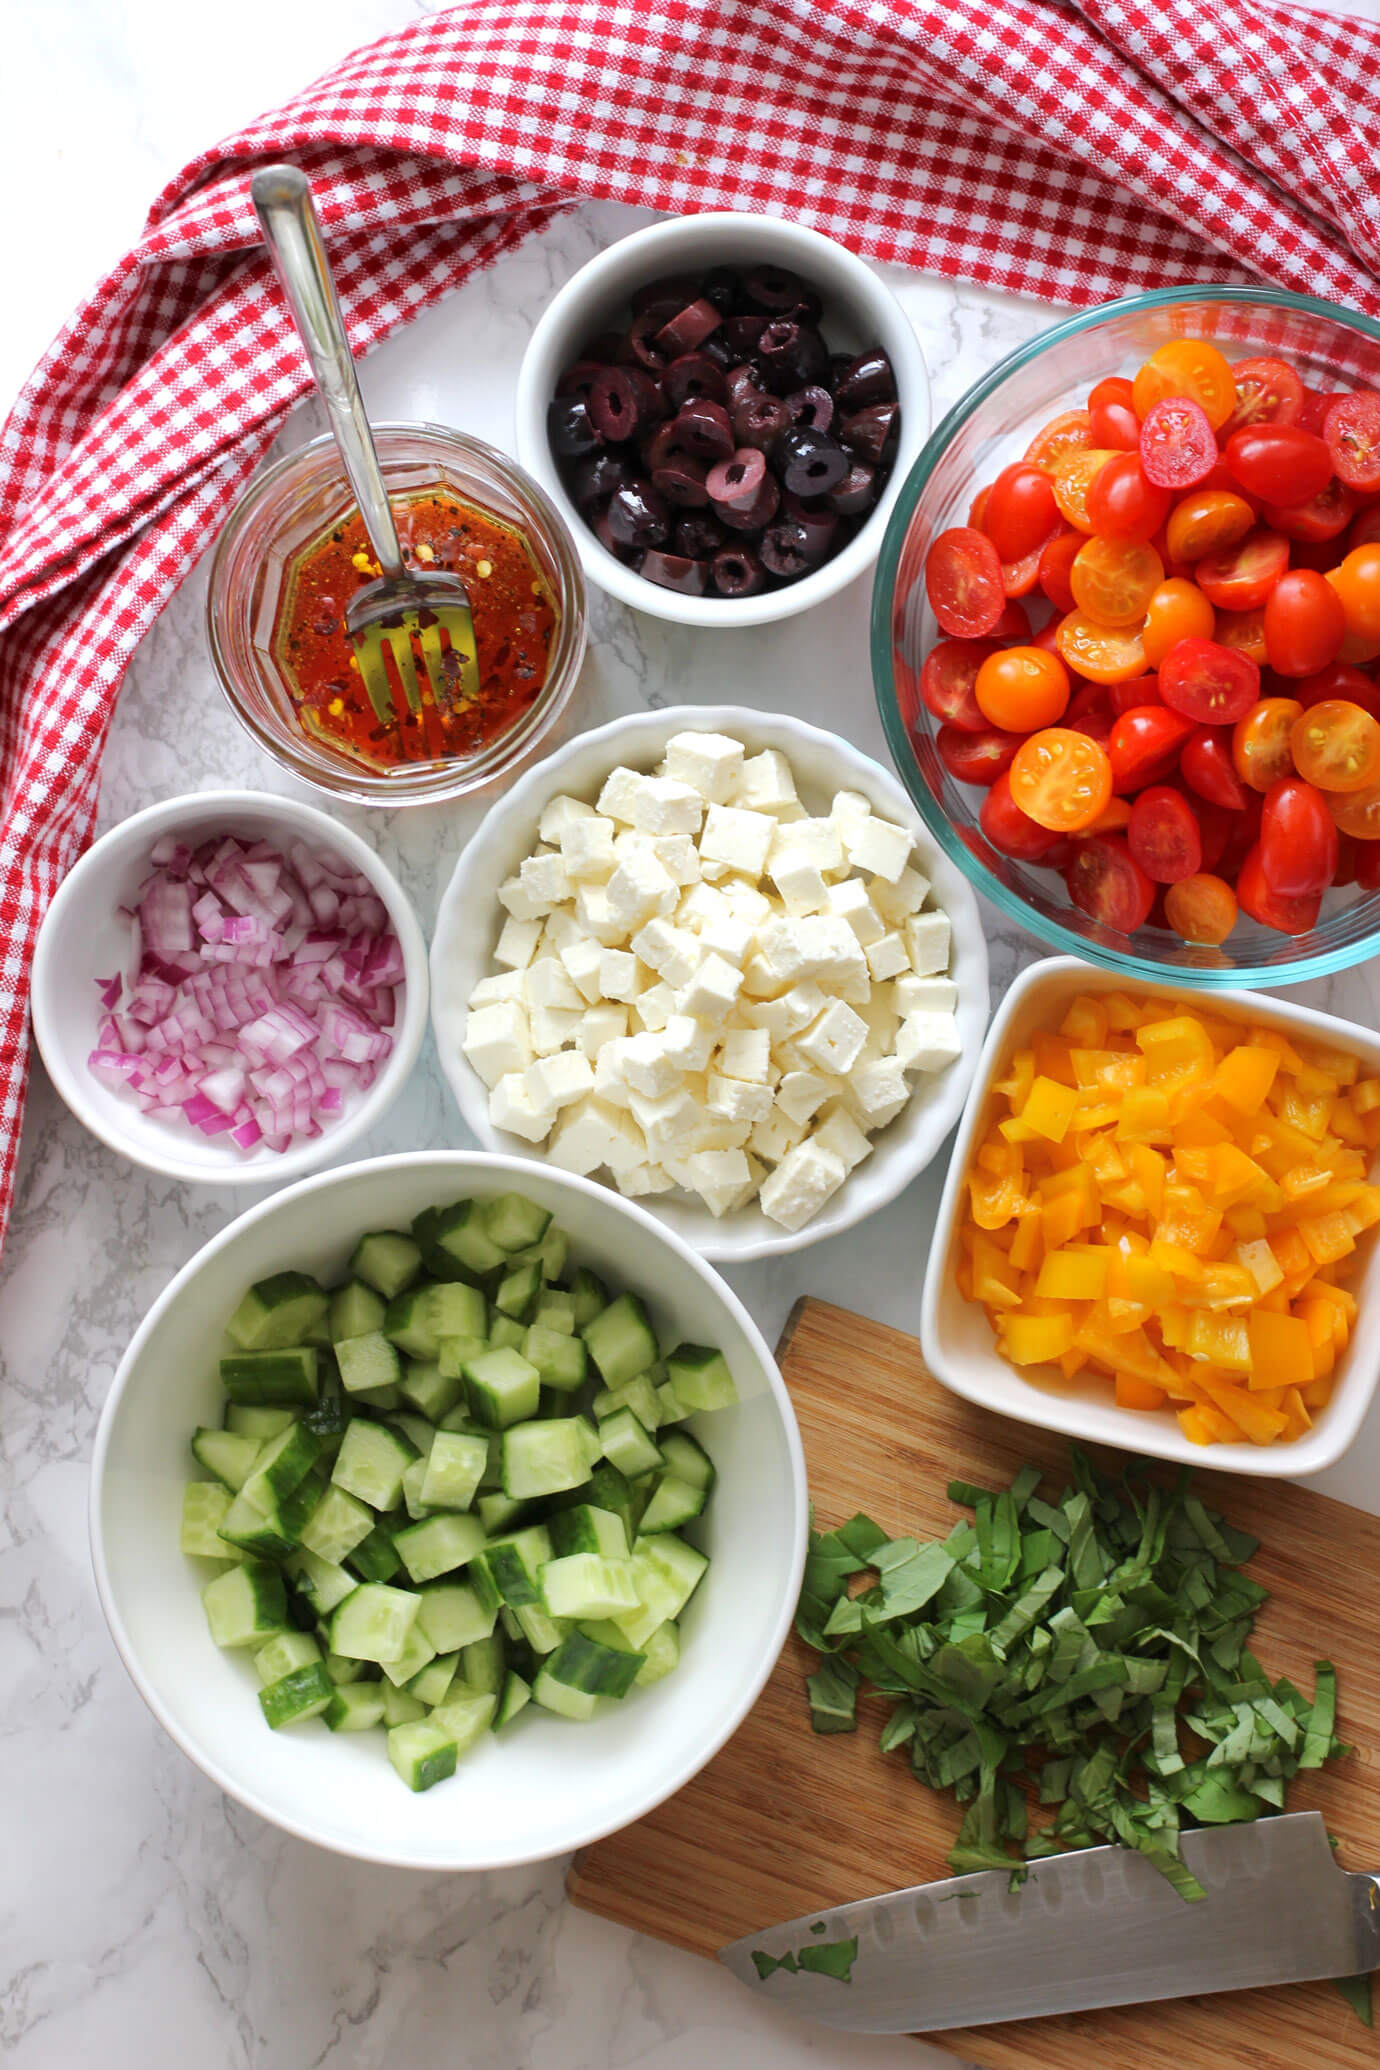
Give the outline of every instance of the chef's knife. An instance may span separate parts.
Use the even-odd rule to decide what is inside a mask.
[[[922,2033],[1185,1995],[1359,1974],[1380,1966],[1380,1877],[1343,1872],[1335,1863],[1321,1815],[1310,1811],[1184,1834],[1181,1855],[1208,1895],[1186,1902],[1140,1853],[1114,1845],[1034,1861],[1024,1884],[1013,1891],[1005,1871],[986,1871],[861,1900],[748,1935],[721,1950],[719,1959],[742,1980],[797,2014],[852,2032]]]

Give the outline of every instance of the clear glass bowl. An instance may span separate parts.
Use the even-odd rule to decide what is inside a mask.
[[[918,685],[922,660],[940,634],[924,591],[924,563],[932,539],[951,525],[962,524],[975,488],[1023,453],[1041,422],[1081,405],[1098,379],[1132,373],[1156,347],[1176,337],[1198,336],[1214,340],[1232,361],[1265,354],[1286,357],[1316,390],[1380,387],[1380,325],[1328,303],[1265,288],[1166,289],[1101,306],[1057,325],[1003,361],[965,396],[935,430],[902,489],[881,548],[873,600],[871,638],[874,685],[889,746],[904,783],[933,834],[983,895],[1054,950],[1077,954],[1130,978],[1152,975],[1203,988],[1275,986],[1323,976],[1362,960],[1380,948],[1380,893],[1358,896],[1354,888],[1326,894],[1317,927],[1291,938],[1243,918],[1220,950],[1188,945],[1169,930],[1146,926],[1130,937],[1086,917],[1070,904],[1060,875],[1010,860],[989,846],[977,824],[984,791],[957,783],[940,762],[934,744],[938,723],[919,700]]]
[[[440,426],[417,423],[374,426],[376,446],[390,495],[407,496],[442,483],[471,504],[524,531],[559,607],[560,617],[543,692],[515,724],[474,755],[374,774],[307,736],[298,723],[289,687],[272,652],[272,631],[289,564],[301,547],[355,508],[334,443],[326,435],[279,459],[254,479],[224,527],[212,557],[207,604],[207,627],[211,656],[232,709],[258,744],[293,774],[337,798],[389,806],[439,801],[472,791],[519,766],[566,705],[578,675],[586,644],[586,595],[583,571],[570,533],[543,490],[507,456],[480,440]]]

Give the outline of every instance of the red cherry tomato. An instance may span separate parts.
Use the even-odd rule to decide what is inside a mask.
[[[1355,703],[1380,720],[1380,685],[1355,666],[1338,660],[1316,672],[1289,684],[1287,694],[1296,699],[1305,709],[1322,702],[1344,701]]]
[[[1114,718],[1119,717],[1124,713],[1138,708],[1162,703],[1156,673],[1150,673],[1130,680],[1105,686],[1108,706]]]
[[[1237,363],[1232,369],[1237,397],[1235,410],[1224,429],[1229,435],[1247,426],[1270,422],[1287,424],[1295,420],[1303,406],[1304,390],[1298,374],[1286,362],[1262,356]]]
[[[1002,612],[989,636],[992,640],[1022,643],[1028,641],[1030,634],[1029,614],[1016,596],[1012,596],[1007,599]]]
[[[961,729],[952,725],[941,725],[935,739],[936,750],[948,773],[961,783],[988,787],[1008,769],[1023,736],[988,727],[980,733]]]
[[[1043,469],[1019,461],[1002,470],[991,485],[982,519],[982,528],[995,547],[1001,562],[1017,562],[1037,551],[1061,522],[1050,477]]]
[[[1197,874],[1202,866],[1202,843],[1199,824],[1185,796],[1170,786],[1153,786],[1141,792],[1133,804],[1125,837],[1132,856],[1152,881],[1167,885]]]
[[[1173,771],[1183,744],[1196,729],[1193,721],[1162,705],[1135,708],[1116,719],[1107,744],[1113,771],[1115,792],[1121,796],[1137,792],[1148,784],[1158,782]]]
[[[1167,488],[1154,486],[1143,470],[1138,449],[1118,452],[1102,466],[1088,490],[1086,511],[1097,538],[1146,543],[1155,535],[1168,517],[1172,500]]]
[[[1227,441],[1224,454],[1233,476],[1248,492],[1274,504],[1299,505],[1322,493],[1334,474],[1332,453],[1322,438],[1293,424],[1269,423],[1238,430]]]
[[[1380,544],[1380,503],[1364,510],[1353,520],[1345,543],[1348,553],[1361,545]]]
[[[1147,479],[1161,489],[1185,490],[1203,481],[1218,461],[1218,445],[1212,426],[1201,406],[1185,395],[1168,395],[1152,405],[1141,426],[1139,454]]]
[[[1202,725],[1226,725],[1234,723],[1259,699],[1260,673],[1257,664],[1242,650],[1225,647],[1212,639],[1181,639],[1162,659],[1159,672],[1160,698],[1169,708]]]
[[[1246,790],[1235,770],[1232,759],[1230,733],[1204,726],[1185,742],[1180,755],[1179,772],[1186,786],[1203,800],[1229,811],[1240,811],[1246,803]]]
[[[1324,435],[1336,474],[1349,487],[1364,491],[1380,490],[1380,395],[1372,391],[1361,391],[1335,399],[1325,416]]]
[[[1325,422],[1327,414],[1333,404],[1343,399],[1343,393],[1334,391],[1320,392],[1304,388],[1303,401],[1295,421],[1302,428],[1321,436],[1325,436]]]
[[[1280,676],[1308,677],[1325,667],[1337,657],[1345,636],[1347,623],[1341,597],[1322,575],[1309,568],[1288,569],[1271,591],[1264,606],[1264,634],[1269,664]]]
[[[992,632],[1001,617],[1006,601],[1000,558],[990,538],[972,527],[954,527],[938,535],[928,551],[925,570],[926,593],[942,631],[959,638],[979,638]]]
[[[1315,544],[1324,543],[1338,538],[1352,518],[1357,506],[1357,494],[1334,476],[1317,496],[1290,506],[1265,504],[1262,511],[1265,521],[1272,530],[1294,541]]]
[[[1369,892],[1380,890],[1380,841],[1358,840],[1355,845],[1356,851],[1355,881],[1359,889]]]
[[[1049,539],[1041,551],[1038,568],[1039,585],[1058,613],[1065,614],[1076,609],[1070,578],[1073,561],[1086,542],[1086,535],[1075,528],[1068,528]]]
[[[1090,918],[1115,931],[1130,934],[1147,920],[1154,902],[1156,886],[1133,857],[1124,836],[1113,833],[1089,836],[1076,843],[1077,851],[1063,873],[1072,903]]]
[[[1038,549],[1018,560],[1002,562],[1002,574],[1004,590],[1010,601],[1027,595],[1035,589],[1038,583],[1040,555]]]
[[[1195,796],[1191,801],[1199,828],[1202,851],[1202,870],[1217,871],[1222,858],[1235,839],[1241,814],[1215,805]]]
[[[998,649],[992,641],[946,640],[936,645],[925,658],[920,677],[920,696],[927,710],[937,718],[964,731],[977,733],[987,730],[988,722],[977,705],[975,690],[977,673],[983,662]]]
[[[1306,934],[1317,922],[1320,905],[1320,893],[1291,897],[1274,892],[1266,880],[1261,862],[1260,847],[1258,842],[1243,860],[1237,876],[1236,891],[1241,910],[1260,924],[1290,935]]]
[[[1225,820],[1225,839],[1211,867],[1233,881],[1246,856],[1258,839],[1263,800],[1262,793],[1248,789],[1245,809],[1230,813],[1219,813],[1218,809],[1204,804],[1205,855],[1209,845],[1205,831]]]
[[[1337,863],[1333,872],[1331,882],[1334,887],[1344,887],[1356,883],[1359,863],[1366,845],[1339,831],[1337,835],[1338,851]]]
[[[1240,613],[1260,608],[1289,564],[1289,542],[1264,528],[1257,528],[1231,547],[1204,557],[1193,569],[1194,577],[1205,596],[1216,608]]]
[[[979,827],[992,847],[1005,856],[1018,861],[1038,862],[1045,857],[1060,837],[1028,817],[1015,802],[1011,792],[1009,774],[1001,773],[988,791],[979,812]]]
[[[1059,626],[1062,621],[1056,613],[1039,631],[1030,635],[1029,644],[1051,654],[1058,654],[1057,634]]]
[[[970,504],[968,514],[968,526],[982,530],[987,505],[992,486],[988,484],[978,489]]]
[[[1264,797],[1259,844],[1260,867],[1271,892],[1291,899],[1321,893],[1333,880],[1338,860],[1338,832],[1322,794],[1300,778],[1287,778],[1273,785]]]
[[[1133,403],[1133,383],[1121,377],[1109,377],[1095,384],[1089,395],[1090,443],[1094,448],[1133,451],[1138,448],[1140,425]]]

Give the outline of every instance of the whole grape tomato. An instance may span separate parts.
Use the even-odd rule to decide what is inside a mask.
[[[1339,592],[1314,570],[1299,568],[1287,570],[1268,596],[1263,611],[1263,628],[1268,662],[1277,674],[1290,677],[1307,677],[1326,667],[1338,655],[1348,626],[1344,606]]]
[[[1184,744],[1180,754],[1179,772],[1185,785],[1200,798],[1218,807],[1231,811],[1239,811],[1246,804],[1245,788],[1233,764],[1229,731],[1205,726],[1197,730]]]
[[[980,732],[964,730],[950,724],[942,724],[935,738],[936,750],[947,771],[959,782],[977,786],[989,786],[1009,768],[1023,736],[987,726]]]
[[[1172,501],[1169,491],[1152,483],[1145,474],[1138,451],[1114,452],[1096,474],[1089,487],[1086,501],[1091,530],[1100,540],[1150,541],[1169,516]]]
[[[1262,872],[1272,892],[1288,897],[1304,897],[1322,892],[1332,882],[1338,859],[1338,832],[1321,792],[1298,777],[1281,779],[1265,794],[1261,820],[1259,853]]]
[[[1237,877],[1236,892],[1240,908],[1260,924],[1290,935],[1306,933],[1317,924],[1321,893],[1292,897],[1274,892],[1266,879],[1261,861],[1260,846],[1258,842],[1242,861]]]
[[[1325,440],[1297,425],[1270,423],[1238,430],[1229,437],[1224,453],[1234,479],[1250,494],[1272,503],[1290,505],[1304,503],[1323,492],[1334,473],[1332,456]]]
[[[1141,638],[1148,666],[1156,669],[1170,649],[1184,639],[1210,639],[1215,631],[1216,615],[1211,604],[1191,580],[1175,576],[1160,582],[1148,600]]]
[[[1059,514],[1048,472],[1026,462],[1018,462],[1003,469],[991,485],[981,523],[1002,562],[1017,562],[1038,551],[1059,523]]]

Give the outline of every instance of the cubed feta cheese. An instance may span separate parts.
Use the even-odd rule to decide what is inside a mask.
[[[868,890],[860,878],[849,877],[838,883],[829,885],[826,894],[826,911],[846,921],[864,949],[881,939],[886,929],[869,896]]]
[[[770,1164],[776,1164],[786,1157],[804,1138],[804,1125],[793,1121],[777,1104],[766,1118],[753,1127],[749,1140],[750,1150]]]
[[[524,996],[527,1006],[579,1010],[582,1005],[582,995],[575,985],[562,959],[551,955],[541,955],[524,972]],[[590,944],[596,955],[598,945]]]
[[[566,1110],[557,1123],[545,1154],[550,1162],[561,1168],[584,1176],[605,1167],[614,1172],[632,1169],[646,1161],[646,1147],[641,1131],[629,1113],[609,1105],[592,1094],[587,1094]]]
[[[540,954],[558,954],[565,948],[588,938],[569,908],[562,906],[545,916]]]
[[[753,1026],[765,1029],[773,1045],[786,1040],[810,1024],[827,1004],[827,996],[814,980],[806,980],[789,988],[778,998],[759,1002],[744,1008],[743,1018]]]
[[[734,804],[755,812],[773,814],[798,801],[793,775],[785,755],[774,749],[768,749],[744,761],[737,775],[731,795]]]
[[[539,899],[529,887],[523,884],[519,875],[508,879],[500,885],[498,893],[499,902],[513,918],[523,922],[540,921],[549,909],[549,903]]]
[[[668,1055],[663,1033],[643,1032],[628,1038],[620,1053],[622,1073],[633,1092],[653,1100],[660,1099],[678,1086],[684,1074],[683,1068]]]
[[[871,1153],[872,1144],[844,1107],[836,1104],[824,1115],[809,1139],[816,1147],[831,1151],[840,1158],[846,1172],[850,1172]]]
[[[633,1003],[635,1013],[643,1029],[655,1032],[664,1029],[670,1017],[680,1010],[675,992],[664,981],[659,980],[641,992]]]
[[[581,936],[560,951],[560,962],[579,997],[588,1005],[596,1004],[603,996],[600,984],[600,970],[602,957],[607,954],[593,938]]]
[[[594,1094],[612,1106],[627,1109],[631,1103],[631,1090],[622,1071],[622,1055],[629,1037],[621,1036],[602,1044],[595,1059]]]
[[[576,1049],[538,1057],[525,1071],[524,1079],[534,1107],[560,1109],[570,1105],[593,1089],[594,1075],[590,1060]]]
[[[675,990],[690,982],[702,960],[702,951],[698,938],[686,929],[682,929],[665,919],[654,916],[632,937],[632,949],[642,962],[655,971]]]
[[[470,1011],[467,1018],[463,1052],[485,1085],[491,1088],[507,1075],[523,1071],[533,1059],[527,1015],[523,1005],[517,1001],[507,1000],[481,1006]]]
[[[701,947],[741,969],[747,959],[754,939],[753,929],[729,907],[706,922],[699,931]]]
[[[845,851],[851,865],[893,884],[899,879],[914,846],[914,835],[907,829],[870,813],[866,819],[849,820],[842,822],[841,831]]]
[[[869,1132],[882,1128],[902,1110],[909,1100],[910,1092],[899,1056],[893,1054],[855,1065],[847,1080],[848,1102]]]
[[[646,987],[647,981],[645,973],[632,951],[613,949],[601,949],[599,958],[598,981],[600,993],[605,999],[632,1003]]]
[[[583,1015],[576,1036],[576,1047],[594,1063],[604,1049],[610,1042],[626,1038],[628,1030],[628,1013],[626,1007],[609,1002],[602,1002],[589,1008]]]
[[[542,842],[554,846],[561,844],[565,831],[576,822],[595,818],[594,808],[585,801],[563,794],[550,799],[542,811],[539,824],[539,837]]]
[[[619,766],[609,773],[600,791],[596,808],[599,813],[628,825],[633,824],[633,803],[645,778],[638,772]]]
[[[808,1029],[795,1037],[795,1049],[808,1067],[812,1066],[824,1073],[836,1076],[846,1074],[856,1059],[868,1034],[868,1023],[848,1005],[833,999]]]
[[[760,890],[738,879],[732,879],[724,885],[721,895],[728,905],[754,932],[773,916],[772,903]]]
[[[744,966],[742,991],[745,1000],[766,1001],[774,999],[785,989],[787,981],[777,973],[761,954],[752,954]]]
[[[733,1027],[724,1032],[716,1061],[718,1071],[728,1077],[748,1082],[766,1084],[769,1078],[770,1064],[770,1037],[765,1029],[746,1027]]]
[[[695,1151],[688,1161],[694,1188],[717,1219],[733,1207],[751,1181],[751,1171],[742,1149]]]
[[[581,1008],[571,1009],[549,1008],[533,1005],[527,1009],[532,1048],[538,1057],[545,1057],[558,1051],[575,1038],[582,1016]]]
[[[891,926],[899,927],[908,915],[920,910],[930,890],[930,880],[911,866],[907,866],[893,884],[876,878],[871,887],[871,896],[877,909]]]
[[[676,924],[697,933],[713,918],[731,911],[723,893],[713,886],[697,881],[683,892],[674,914]]]
[[[679,895],[675,883],[653,851],[648,848],[628,853],[619,861],[606,887],[610,916],[623,924],[626,933],[632,933],[654,915],[665,915],[674,909]]]
[[[631,1110],[646,1138],[651,1160],[664,1164],[687,1149],[700,1120],[701,1104],[690,1086],[682,1085],[658,1099],[651,1099],[635,1091],[630,1096]]]
[[[797,1145],[763,1181],[758,1196],[763,1212],[787,1230],[793,1231],[800,1228],[820,1210],[843,1182],[846,1174],[842,1159],[828,1147],[819,1147],[813,1139]]]
[[[698,853],[694,840],[689,834],[674,833],[655,837],[651,843],[653,851],[676,885],[681,888],[697,886],[700,882],[700,869]]]
[[[769,871],[776,877],[775,865],[779,856],[800,853],[820,871],[826,873],[840,869],[845,861],[839,830],[829,819],[806,817],[778,828],[769,857]]]
[[[629,801],[632,825],[640,832],[654,836],[698,833],[705,808],[704,799],[697,789],[671,776],[644,776]]]
[[[711,1113],[731,1121],[745,1121],[754,1124],[766,1118],[772,1110],[773,1097],[771,1088],[766,1083],[756,1084],[710,1072],[708,1106]]]
[[[885,981],[909,970],[910,966],[906,945],[899,932],[892,930],[868,947],[865,953],[870,976],[875,981]]]
[[[803,1127],[830,1096],[833,1089],[828,1079],[808,1070],[796,1070],[785,1073],[775,1090],[776,1105],[789,1121]]]
[[[553,851],[531,855],[520,864],[519,883],[522,890],[543,915],[573,897],[574,888],[561,856]]]
[[[829,818],[840,831],[846,822],[866,819],[870,816],[872,809],[870,801],[862,794],[848,790],[841,790],[835,796],[831,805]]]
[[[664,765],[667,775],[695,789],[707,803],[728,803],[744,763],[744,748],[740,742],[718,733],[687,731],[674,736],[667,742]]]
[[[909,1015],[901,1022],[896,1039],[896,1052],[905,1070],[929,1072],[941,1070],[961,1053],[961,1046],[954,1017],[950,1013],[922,1011]]]
[[[475,985],[467,1003],[472,1007],[490,1004],[512,999],[521,1000],[523,996],[524,974],[521,970],[507,970],[484,977]]]
[[[494,1128],[515,1134],[531,1143],[541,1143],[548,1134],[556,1118],[556,1108],[539,1105],[533,1097],[525,1072],[505,1075],[490,1091],[489,1116]]]
[[[903,934],[913,973],[920,976],[943,973],[947,970],[950,953],[950,923],[946,914],[937,911],[912,915],[904,923]]]
[[[681,1012],[709,1022],[721,1022],[737,1000],[742,987],[742,973],[724,957],[712,952],[700,958],[691,976],[683,984],[677,994],[677,1003]]]
[[[501,965],[514,970],[525,970],[534,957],[542,931],[540,919],[523,920],[510,916],[503,925],[494,952],[495,961]]]
[[[771,969],[789,982],[802,977],[815,977],[824,989],[846,993],[859,983],[870,990],[866,963],[855,933],[846,921],[828,913],[769,922],[758,934],[758,950]]]
[[[613,821],[591,814],[590,818],[573,821],[561,834],[561,858],[570,879],[576,882],[606,882],[615,866]]]
[[[953,1013],[957,1007],[958,991],[956,984],[946,977],[920,977],[908,972],[897,979],[892,994],[896,1012],[902,1016],[924,1011]]]
[[[775,856],[768,867],[788,915],[795,917],[817,912],[826,905],[826,888],[824,877],[817,865],[802,851],[787,849]]]
[[[755,884],[764,870],[776,823],[766,814],[733,806],[715,804],[708,807],[699,845],[701,863],[718,862]]]
[[[687,1014],[678,1013],[671,1016],[660,1036],[668,1058],[686,1072],[702,1072],[708,1066],[717,1038],[716,1030]]]
[[[613,912],[607,886],[593,883],[580,883],[575,890],[575,918],[580,927],[604,946],[617,946],[625,941],[630,929],[622,917]]]
[[[639,1198],[671,1191],[675,1183],[671,1176],[661,1165],[653,1163],[640,1163],[614,1173],[615,1182],[620,1193],[629,1198]]]

